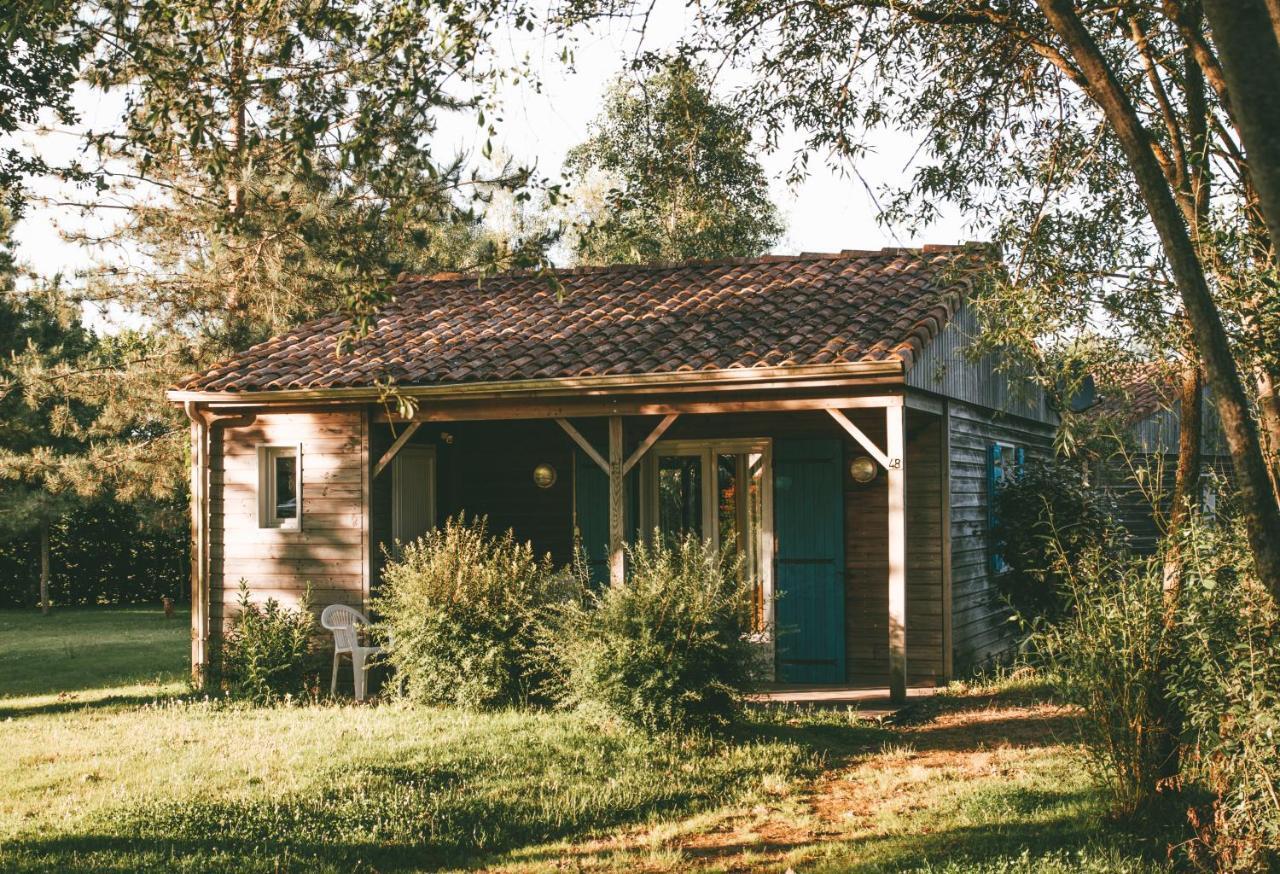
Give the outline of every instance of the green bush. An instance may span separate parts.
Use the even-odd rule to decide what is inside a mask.
[[[742,694],[752,679],[757,655],[747,637],[750,630],[750,588],[739,581],[734,568],[721,561],[713,547],[692,536],[674,545],[637,546],[629,552],[629,573],[626,585],[592,593],[584,601],[567,603],[559,612],[545,649],[560,682],[560,697],[567,704],[596,709],[647,731],[715,729],[729,724],[739,712]]]
[[[1045,626],[1031,641],[1064,695],[1081,707],[1080,725],[1084,746],[1112,789],[1119,813],[1164,818],[1177,788],[1190,810],[1177,818],[1192,825],[1194,833],[1179,845],[1197,867],[1223,871],[1280,870],[1280,638],[1280,611],[1267,588],[1257,579],[1240,520],[1227,518],[1219,525],[1193,520],[1180,534],[1181,581],[1176,600],[1167,599],[1160,561],[1094,547],[1062,570],[1069,606],[1056,625]],[[1166,739],[1167,713],[1176,713],[1180,731],[1173,748]],[[1177,754],[1176,780],[1170,782],[1171,751]]]
[[[1113,511],[1109,501],[1086,483],[1079,469],[1061,461],[1031,462],[1019,476],[1001,486],[995,498],[997,522],[993,534],[1006,568],[996,578],[999,590],[1021,619],[1029,624],[1057,618],[1072,600],[1065,590],[1065,570],[1081,560],[1087,552],[1104,545],[1114,548],[1121,533],[1112,520]]]
[[[1060,571],[1065,606],[1059,623],[1045,626],[1031,639],[1032,648],[1067,699],[1081,707],[1078,723],[1087,754],[1114,794],[1118,811],[1128,816],[1154,809],[1158,786],[1168,752],[1161,730],[1159,706],[1164,645],[1161,576],[1154,565],[1096,547],[1085,552]]]
[[[287,608],[271,597],[262,605],[254,604],[246,581],[241,578],[238,599],[239,609],[232,625],[223,635],[220,664],[222,685],[232,695],[263,704],[270,703],[286,695],[300,696],[315,686],[315,674],[311,667],[315,621],[310,609],[310,592],[305,592],[296,609]]]
[[[383,589],[373,603],[392,642],[388,654],[411,699],[426,703],[451,704],[476,709],[538,703],[545,679],[542,660],[534,657],[540,626],[548,606],[569,596],[573,587],[565,574],[555,573],[548,558],[537,559],[530,545],[517,543],[510,531],[498,537],[489,535],[484,517],[470,522],[459,516],[390,554],[383,575]]]
[[[1177,656],[1172,661],[1171,687],[1182,714],[1189,741],[1183,756],[1184,780],[1206,788],[1212,801],[1207,811],[1192,812],[1198,835],[1192,845],[1194,861],[1221,871],[1280,870],[1280,611],[1269,591],[1257,580],[1242,525],[1237,518],[1222,526],[1197,525],[1186,528],[1180,546],[1186,560],[1176,626]]]

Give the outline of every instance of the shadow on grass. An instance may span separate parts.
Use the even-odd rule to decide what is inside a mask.
[[[408,768],[391,767],[360,775],[380,788],[369,792],[357,780],[309,798],[155,805],[113,817],[110,828],[55,838],[31,838],[0,844],[0,868],[6,871],[199,870],[343,872],[360,871],[396,872],[478,865],[504,852],[654,819],[661,814],[687,810],[708,799],[703,792],[672,791],[638,804],[595,808],[576,799],[550,810],[540,804],[535,792],[506,796],[469,791],[466,775],[445,769],[425,775]]]
[[[788,859],[797,870],[854,872],[1014,870],[1037,871],[1045,861],[1064,862],[1064,867],[1074,870],[1074,864],[1091,851],[1104,856],[1109,853],[1128,861],[1155,864],[1161,841],[1122,832],[1103,823],[1097,797],[1087,790],[1056,792],[1018,788],[989,797],[1003,815],[996,821],[891,834],[873,834],[850,838],[817,836],[802,830],[791,832],[779,828],[696,835],[671,844],[691,866],[741,870],[752,866],[770,867]],[[600,852],[600,847],[551,847],[521,856],[521,861],[536,864],[556,863],[575,869]]]
[[[1016,716],[1004,716],[950,725],[925,724],[903,733],[903,738],[920,751],[973,752],[1003,747],[1030,749],[1074,743],[1078,736],[1075,720],[1068,714],[1037,715],[1031,712]]]
[[[81,700],[77,695],[71,694],[54,701],[30,705],[12,706],[5,705],[5,699],[0,699],[0,720],[15,719],[44,715],[57,715],[77,712],[116,709],[131,709],[176,697],[162,694],[131,694],[115,694]]]
[[[747,720],[733,732],[732,738],[738,742],[779,742],[799,746],[816,754],[828,765],[838,765],[851,759],[879,749],[883,744],[896,736],[894,731],[869,722],[852,721],[844,714],[837,711],[769,705],[755,705],[747,710]]]

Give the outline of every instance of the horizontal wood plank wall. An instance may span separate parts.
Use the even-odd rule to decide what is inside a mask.
[[[950,405],[952,568],[953,661],[958,674],[986,664],[1008,653],[1015,642],[1015,631],[995,586],[988,526],[989,492],[987,462],[990,443],[1001,442],[1025,448],[1027,461],[1051,455],[1053,426],[999,413],[954,400]]]
[[[1115,517],[1128,532],[1132,549],[1143,554],[1153,554],[1163,533],[1165,522],[1171,509],[1177,474],[1177,454],[1149,454],[1133,453],[1127,460],[1118,456],[1100,463],[1093,473],[1095,486],[1114,503]],[[1219,493],[1231,490],[1234,473],[1230,458],[1220,455],[1202,456],[1202,482],[1211,487],[1215,484]],[[1137,476],[1142,476],[1143,484],[1139,484]]]
[[[271,597],[290,605],[295,604],[310,583],[315,610],[333,602],[362,606],[366,593],[365,534],[362,508],[364,481],[363,409],[336,411],[261,413],[249,427],[214,428],[210,464],[210,616],[214,637],[235,612],[240,578],[246,579],[255,602]],[[275,444],[302,444],[302,530],[259,528],[257,444]]]
[[[940,521],[941,481],[940,448],[942,421],[937,417],[909,409],[907,418],[906,487],[907,580],[907,653],[908,683],[915,684],[937,683],[943,676],[942,629],[942,543]],[[850,682],[862,685],[884,685],[889,673],[888,640],[887,481],[883,471],[868,485],[857,484],[848,472],[849,461],[866,452],[850,439],[845,444],[846,596],[846,649]],[[884,413],[880,411],[858,411],[849,417],[878,445],[885,445]]]

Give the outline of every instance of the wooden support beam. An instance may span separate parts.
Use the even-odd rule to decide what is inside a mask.
[[[664,416],[672,414],[714,414],[879,408],[904,405],[902,395],[851,396],[841,397],[787,398],[738,400],[697,400],[674,397],[655,400],[640,398],[595,399],[562,398],[558,400],[538,401],[524,399],[480,401],[439,402],[415,413],[410,420],[432,422],[525,419],[567,419],[573,417],[640,416]],[[381,422],[407,420],[385,410],[374,412],[374,420]]]
[[[886,470],[892,470],[894,457],[892,451],[887,454],[881,451],[869,437],[851,421],[839,409],[827,409],[828,414],[848,433]],[[896,411],[901,415],[902,407],[885,407],[890,416]],[[901,463],[900,454],[897,458],[900,467]]]
[[[609,561],[610,583],[614,586],[621,586],[625,583],[624,568],[624,508],[623,435],[622,420],[620,416],[609,417],[608,427],[609,433],[609,461],[607,469],[609,477]]]
[[[898,463],[888,465],[888,576],[890,691],[891,701],[905,703],[907,670],[906,661],[906,605],[907,583],[906,558],[905,470],[903,460],[905,456],[905,408],[886,408],[886,427],[889,459]]]
[[[601,470],[607,474],[611,471],[609,464],[582,434],[566,419],[557,417],[555,421]]]
[[[421,426],[423,422],[413,421],[406,427],[376,464],[371,479],[376,479],[394,459],[401,449]]]
[[[951,428],[950,402],[944,399],[940,425],[941,429],[940,450],[941,483],[940,520],[941,531],[942,605],[943,678],[948,683],[953,679],[954,663],[953,640],[953,602],[951,510]]]
[[[644,455],[675,421],[681,415],[677,413],[671,413],[666,416],[640,444],[627,459],[623,466],[623,475],[627,474],[643,457]]]
[[[208,544],[209,425],[205,413],[194,402],[186,402],[184,410],[191,423],[191,481],[190,486],[192,538],[191,567],[191,676],[196,687],[202,687],[207,678],[208,658],[209,609]]]

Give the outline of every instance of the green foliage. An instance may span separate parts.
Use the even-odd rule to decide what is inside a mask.
[[[592,184],[608,187],[598,203],[589,206],[590,220],[577,239],[576,259],[591,263],[639,263],[761,255],[776,241],[784,228],[768,193],[768,180],[754,153],[750,128],[743,114],[714,95],[707,70],[682,55],[648,59],[638,80],[619,79],[608,93],[604,110],[592,125],[590,138],[569,153],[565,170],[578,179],[580,197],[589,193]]]
[[[254,603],[246,580],[242,579],[239,586],[238,611],[230,628],[224,632],[218,678],[230,694],[260,704],[268,704],[284,696],[301,696],[317,683],[311,660],[315,622],[310,607],[310,591],[305,592],[296,608],[285,607],[272,597],[260,605]]]
[[[71,124],[78,119],[70,100],[81,57],[88,47],[87,33],[75,25],[75,14],[81,4],[74,0],[27,0],[0,6],[0,42],[5,53],[0,68],[0,137],[6,138],[23,128],[40,123],[42,113],[49,110],[60,123]],[[44,172],[49,168],[40,156],[24,149],[2,146],[0,152],[0,209],[7,208],[17,212],[22,206],[22,184],[26,175]]]
[[[1090,551],[1106,545],[1118,548],[1122,533],[1115,525],[1109,500],[1086,482],[1077,465],[1056,460],[1030,462],[1018,477],[1005,482],[995,496],[997,522],[993,535],[1007,568],[996,576],[996,585],[1024,622],[1034,623],[1042,619],[1055,620],[1067,605],[1066,574]]]
[[[318,4],[297,0],[155,0],[108,5],[113,39],[101,41],[85,78],[94,88],[128,92],[127,112],[117,122],[88,136],[92,147],[126,169],[113,180],[113,200],[129,210],[117,233],[149,256],[142,269],[111,266],[96,277],[96,293],[113,297],[162,326],[197,331],[208,355],[248,345],[308,317],[341,308],[365,323],[397,274],[468,265],[481,241],[472,211],[496,188],[522,189],[531,176],[520,168],[502,167],[489,179],[471,178],[457,155],[440,156],[432,146],[441,117],[473,115],[481,121],[505,69],[492,58],[488,41],[510,7],[502,0],[473,3],[412,0],[339,0]],[[539,260],[542,252],[515,244],[502,255]],[[491,123],[480,128],[490,138],[496,131]],[[164,199],[145,196],[158,188]]]
[[[163,595],[184,601],[190,586],[189,566],[190,544],[188,505],[181,499],[144,505],[129,504],[106,495],[73,509],[50,524],[50,601],[56,606],[148,603],[159,606]],[[36,604],[40,566],[38,533],[29,533],[0,541],[0,607],[18,607]]]
[[[385,565],[382,588],[373,604],[393,642],[388,655],[412,700],[430,703],[446,703],[476,709],[500,707],[538,702],[544,678],[539,661],[533,657],[540,625],[550,604],[572,595],[573,581],[552,569],[549,557],[537,558],[530,545],[517,543],[510,531],[496,537],[489,534],[484,517],[470,521],[459,515],[411,543],[401,544]]]
[[[677,544],[639,545],[630,550],[627,584],[590,594],[585,601],[564,604],[549,629],[546,647],[564,703],[585,706],[651,732],[717,729],[727,726],[739,713],[742,694],[752,680],[758,655],[750,639],[750,589],[711,546],[692,534]]]
[[[1185,529],[1179,545],[1186,561],[1176,629],[1177,657],[1172,661],[1170,685],[1181,710],[1189,737],[1184,765],[1188,778],[1206,786],[1214,800],[1210,809],[1197,815],[1198,836],[1191,849],[1196,861],[1220,871],[1276,870],[1280,864],[1280,611],[1271,595],[1257,580],[1239,519],[1222,526],[1193,525]]]
[[[1181,847],[1197,865],[1215,870],[1273,870],[1280,858],[1280,712],[1280,613],[1266,588],[1257,579],[1241,521],[1233,517],[1216,526],[1197,519],[1185,526],[1178,543],[1182,577],[1175,596],[1165,596],[1162,564],[1095,547],[1079,557],[1065,579],[1072,606],[1059,625],[1046,628],[1036,637],[1037,651],[1069,699],[1082,706],[1081,727],[1087,749],[1112,790],[1117,807],[1124,813],[1153,815],[1166,808],[1160,797],[1173,787],[1166,779],[1171,748],[1162,738],[1168,712],[1177,712],[1181,728],[1177,780],[1190,800],[1202,792],[1210,801],[1190,809],[1193,836]]]
[[[1044,627],[1033,640],[1035,650],[1069,701],[1080,706],[1080,732],[1094,767],[1111,789],[1118,809],[1128,816],[1157,808],[1157,790],[1169,748],[1162,741],[1160,703],[1165,658],[1161,575],[1157,566],[1095,546],[1076,556],[1072,564],[1063,566],[1062,582],[1066,601],[1061,623]]]

